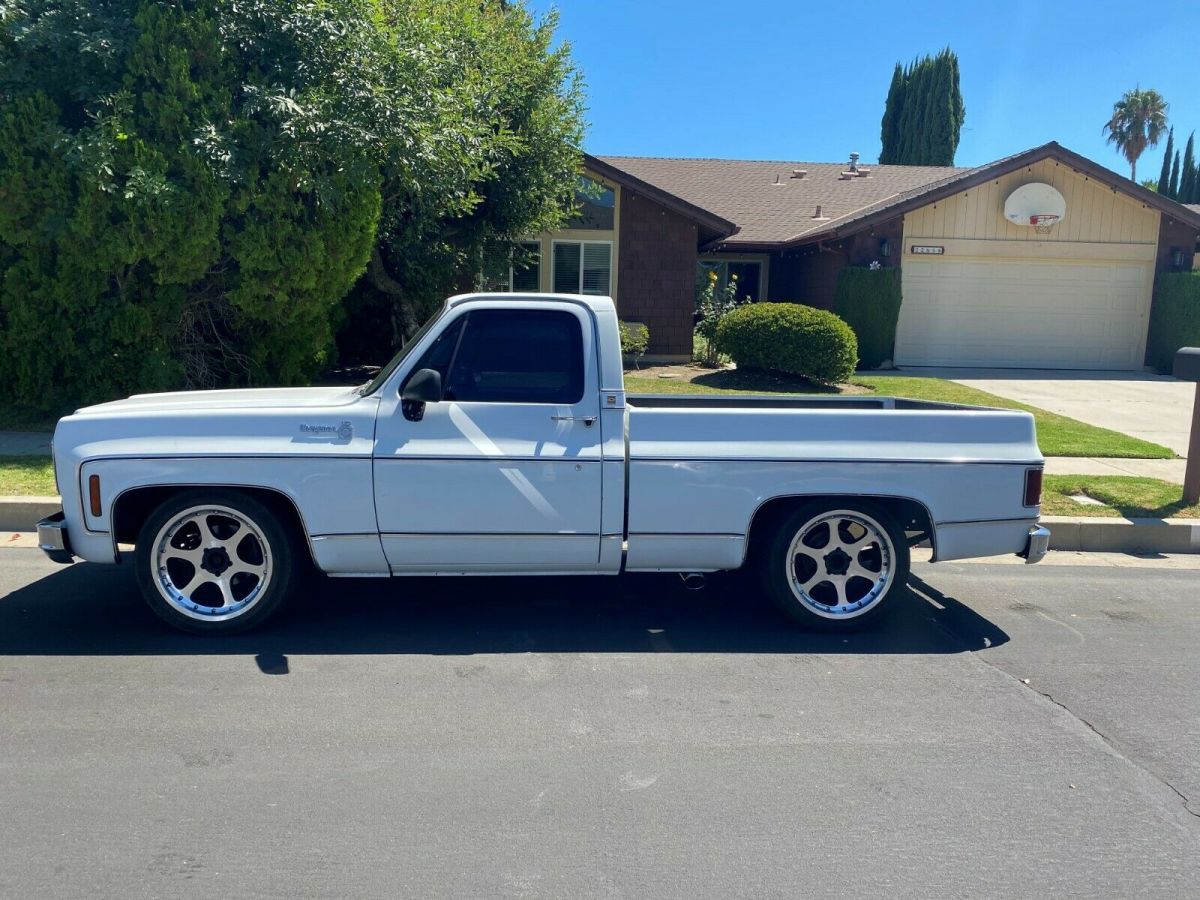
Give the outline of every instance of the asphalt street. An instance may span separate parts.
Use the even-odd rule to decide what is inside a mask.
[[[0,550],[0,897],[822,897],[1196,897],[1200,881],[1200,570],[1085,566],[917,565],[910,595],[885,629],[841,639],[796,631],[758,600],[751,584],[731,576],[689,593],[674,578],[316,581],[305,600],[265,631],[216,642],[172,633],[145,609],[126,570],[85,565],[57,568],[32,550]]]

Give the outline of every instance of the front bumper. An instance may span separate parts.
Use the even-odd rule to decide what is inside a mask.
[[[1018,555],[1026,560],[1026,564],[1034,564],[1042,560],[1048,551],[1051,532],[1045,526],[1037,525],[1030,528],[1025,548]]]
[[[73,558],[64,513],[60,511],[40,521],[37,526],[37,531],[39,548],[54,562],[68,564],[73,562]]]

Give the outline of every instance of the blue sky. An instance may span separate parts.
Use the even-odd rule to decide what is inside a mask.
[[[1170,120],[1184,136],[1200,124],[1200,4],[1179,2],[1132,3],[1014,0],[1010,2],[784,2],[780,0],[557,0],[530,0],[532,10],[560,9],[560,37],[570,42],[587,82],[589,129],[584,149],[599,154],[718,157],[839,162],[855,149],[870,163],[879,155],[879,122],[894,63],[950,45],[959,55],[967,113],[956,163],[975,166],[1052,139],[1127,175],[1128,167],[1100,132],[1121,92],[1138,84],[1159,90],[1171,105]],[[1157,177],[1162,157],[1162,144],[1140,160],[1138,178]]]

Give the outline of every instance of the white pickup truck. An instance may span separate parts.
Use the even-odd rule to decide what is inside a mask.
[[[196,633],[225,633],[257,625],[280,608],[310,565],[333,577],[432,575],[699,573],[753,566],[774,603],[802,624],[844,630],[878,617],[904,589],[912,544],[929,541],[936,561],[1011,553],[1036,563],[1046,552],[1049,533],[1038,524],[1043,460],[1028,413],[878,397],[731,396],[634,396],[625,394],[616,311],[609,298],[563,295],[472,294],[452,298],[369,384],[356,388],[255,389],[139,395],[78,410],[58,423],[54,438],[55,468],[64,510],[39,524],[40,547],[55,561],[121,562],[129,555],[148,603],[168,623]]]

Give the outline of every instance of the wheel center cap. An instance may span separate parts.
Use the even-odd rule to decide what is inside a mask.
[[[205,549],[202,556],[201,569],[215,576],[219,577],[232,566],[232,562],[225,548],[218,547]]]
[[[852,561],[851,556],[839,547],[824,557],[824,562],[827,574],[838,576],[846,574]]]

